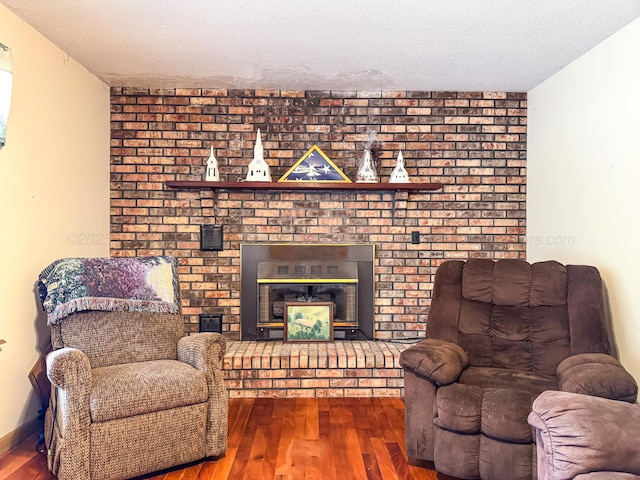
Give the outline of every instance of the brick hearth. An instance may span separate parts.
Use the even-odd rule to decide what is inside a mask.
[[[382,341],[339,341],[327,343],[284,343],[280,341],[228,341],[223,367],[229,397],[403,397],[403,372],[399,363],[400,353],[411,344],[406,343]]]

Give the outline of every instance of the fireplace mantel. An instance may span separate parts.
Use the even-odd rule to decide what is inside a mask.
[[[364,191],[431,191],[441,189],[444,185],[441,183],[420,183],[416,182],[406,183],[352,183],[330,182],[242,182],[244,181],[232,182],[192,181],[183,180],[178,180],[174,181],[165,181],[166,187],[177,189],[202,189],[221,190],[274,190],[292,191],[303,190],[341,190]]]

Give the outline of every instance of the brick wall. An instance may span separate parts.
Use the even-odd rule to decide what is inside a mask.
[[[271,242],[344,243],[373,243],[376,247],[376,339],[409,338],[424,335],[435,269],[444,260],[474,257],[525,258],[526,125],[526,94],[485,92],[356,92],[248,90],[112,88],[111,177],[111,255],[118,256],[169,254],[179,258],[183,309],[189,331],[197,331],[199,313],[222,313],[224,333],[231,339],[239,339],[240,244]],[[387,181],[399,150],[403,152],[406,168],[414,181],[445,183],[442,191],[413,193],[328,191],[324,192],[174,190],[164,186],[166,180],[203,180],[209,149],[213,145],[222,180],[233,181],[246,176],[257,129],[261,129],[265,155],[275,182],[315,143],[353,180],[365,136],[375,130],[382,145],[376,153],[381,181]],[[224,225],[224,252],[204,252],[199,250],[200,224]],[[421,232],[421,244],[411,244],[411,231]]]

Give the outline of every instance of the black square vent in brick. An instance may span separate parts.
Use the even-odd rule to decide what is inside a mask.
[[[208,251],[223,251],[223,229],[222,225],[200,225],[200,249]]]
[[[200,314],[199,319],[199,332],[209,332],[222,333],[222,314]]]

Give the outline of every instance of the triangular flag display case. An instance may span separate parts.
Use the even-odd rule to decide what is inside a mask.
[[[350,179],[345,175],[317,145],[313,145],[277,182],[322,182],[345,183],[352,183]]]

